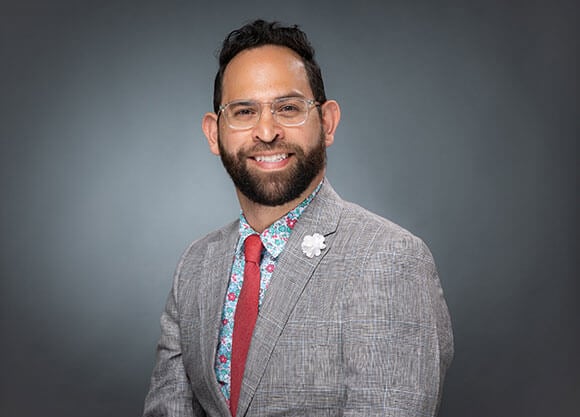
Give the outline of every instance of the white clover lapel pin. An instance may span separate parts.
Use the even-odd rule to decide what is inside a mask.
[[[321,250],[327,248],[324,242],[325,238],[317,232],[312,235],[306,235],[303,240],[301,247],[303,252],[308,258],[312,258],[321,254]]]

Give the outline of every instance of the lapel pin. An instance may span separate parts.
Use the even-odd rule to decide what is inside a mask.
[[[301,245],[301,248],[303,252],[308,258],[312,258],[321,254],[321,250],[326,248],[324,241],[325,237],[318,233],[314,233],[313,235],[307,235],[305,236]]]

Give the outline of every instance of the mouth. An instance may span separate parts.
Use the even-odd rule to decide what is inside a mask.
[[[257,166],[263,169],[270,170],[274,170],[284,168],[289,162],[290,158],[292,154],[288,153],[276,153],[278,154],[262,155],[255,155],[250,157],[249,159],[254,161]]]
[[[260,162],[273,163],[282,161],[288,158],[290,154],[284,153],[280,153],[282,154],[268,155],[262,155],[254,156],[253,159],[254,159],[258,162]]]

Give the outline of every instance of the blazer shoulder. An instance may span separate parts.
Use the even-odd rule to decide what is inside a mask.
[[[350,247],[358,247],[368,252],[375,253],[385,252],[388,253],[405,253],[409,255],[419,256],[423,258],[432,258],[430,250],[422,239],[403,227],[390,220],[372,212],[352,202],[344,201],[342,214],[339,227],[350,240],[349,241],[358,243]]]

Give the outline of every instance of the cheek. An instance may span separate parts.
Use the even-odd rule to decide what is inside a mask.
[[[218,136],[219,152],[222,153],[226,153],[232,155],[237,155],[243,148],[244,139],[238,134],[232,134],[231,132],[227,132],[220,131],[220,135]]]
[[[326,136],[323,127],[319,122],[315,121],[308,125],[306,129],[302,132],[302,141],[305,147],[311,149],[319,146],[321,142],[324,143]]]

